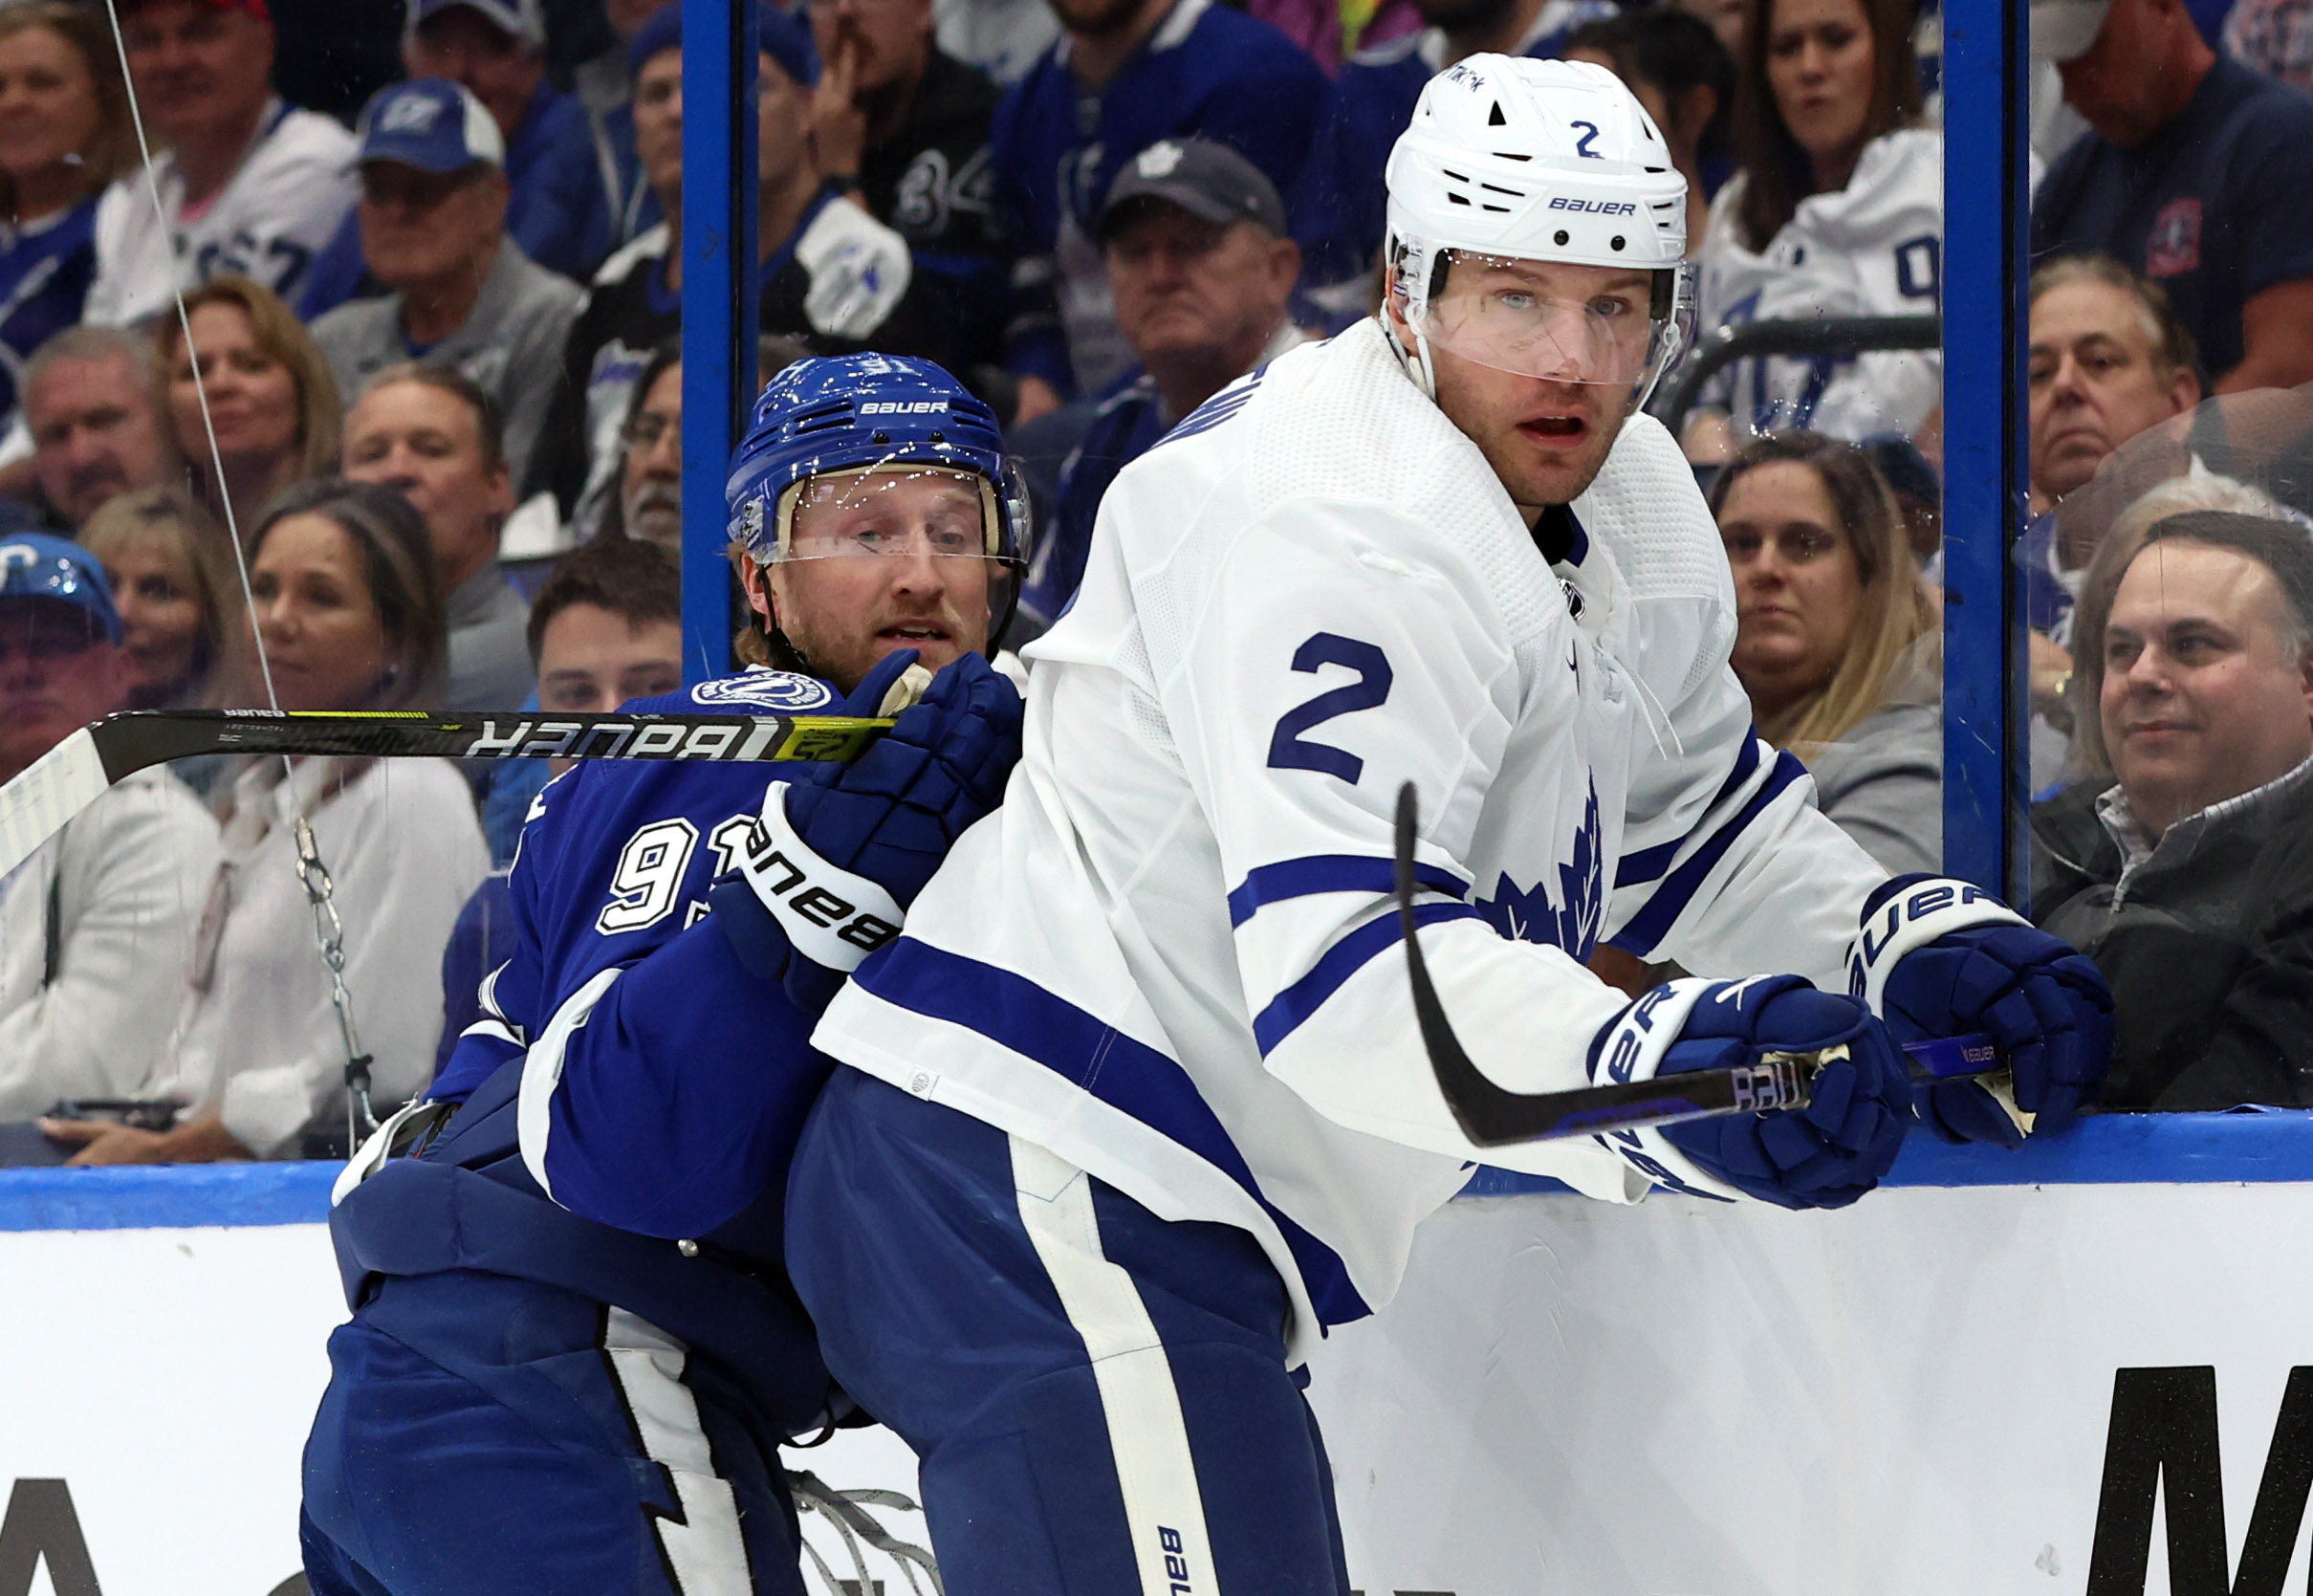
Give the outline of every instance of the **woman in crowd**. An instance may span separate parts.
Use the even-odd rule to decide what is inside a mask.
[[[1941,134],[1915,125],[1921,98],[1910,40],[1911,0],[1757,0],[1744,42],[1735,93],[1734,143],[1741,170],[1716,194],[1700,251],[1699,326],[1705,330],[1759,320],[1934,313],[1939,303],[1942,173]],[[1685,429],[1689,453],[1697,460],[1723,461],[1753,433],[1802,427],[1855,440],[1880,431],[1920,436],[1940,410],[1940,357],[1932,353],[1887,352],[1844,358],[1762,358],[1738,362],[1713,390],[1720,408],[1698,412]]]
[[[380,1107],[414,1096],[429,1079],[441,1012],[440,955],[461,906],[490,867],[465,779],[444,760],[250,759],[223,784],[223,863],[195,948],[172,1052],[142,1096],[183,1104],[177,1126],[164,1132],[92,1124],[48,1126],[51,1135],[85,1142],[78,1163],[204,1161],[229,1157],[294,1157],[323,1148],[344,1156],[347,1049],[298,869],[293,824],[301,814],[310,823],[343,929],[345,983]],[[420,517],[396,492],[331,478],[292,488],[254,529],[250,551],[256,633],[283,709],[347,711],[438,707],[446,667],[444,602]]]
[[[191,336],[189,348],[176,318],[164,318],[156,332],[162,369],[166,380],[176,437],[206,507],[221,515],[245,540],[273,496],[292,484],[331,473],[337,461],[343,410],[328,362],[286,304],[270,290],[244,277],[215,277],[185,296]]]
[[[1628,86],[1663,133],[1675,167],[1688,181],[1687,236],[1691,250],[1706,236],[1711,198],[1731,175],[1726,130],[1734,96],[1735,64],[1708,21],[1691,12],[1662,5],[1628,11],[1579,27],[1567,37],[1564,57],[1606,67]]]
[[[1711,498],[1735,581],[1738,630],[1732,659],[1763,738],[1811,766],[1823,811],[1891,871],[1940,869],[1941,655],[1934,603],[1912,558],[1893,496],[1863,450],[1822,435],[1790,432],[1754,440],[1721,472]]]
[[[98,197],[118,173],[136,164],[126,97],[116,50],[100,11],[60,0],[31,0],[0,10],[0,431],[14,424],[19,402],[15,380],[22,362],[51,336],[77,323],[96,269],[94,221]]]
[[[228,615],[238,618],[243,602],[223,529],[184,490],[164,487],[137,491],[111,498],[82,528],[77,540],[103,564],[123,627],[123,645],[136,677],[127,707],[134,709],[187,708],[207,705],[217,669],[227,655]]]

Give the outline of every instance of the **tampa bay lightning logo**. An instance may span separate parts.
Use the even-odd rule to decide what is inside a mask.
[[[1603,922],[1603,869],[1598,839],[1600,827],[1598,799],[1593,782],[1566,862],[1559,865],[1560,888],[1555,905],[1542,880],[1530,889],[1520,889],[1506,873],[1499,877],[1494,898],[1475,901],[1474,907],[1503,936],[1554,946],[1583,962],[1593,953]]]
[[[824,708],[834,700],[834,693],[826,684],[807,676],[760,668],[737,676],[708,681],[691,689],[692,703],[709,709],[739,704],[788,713],[807,712]]]

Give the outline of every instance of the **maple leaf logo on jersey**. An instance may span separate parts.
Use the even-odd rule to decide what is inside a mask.
[[[1499,877],[1494,898],[1474,901],[1476,909],[1506,937],[1556,946],[1575,958],[1586,961],[1594,950],[1603,922],[1603,870],[1598,840],[1600,827],[1598,800],[1593,783],[1566,862],[1559,865],[1560,890],[1554,897],[1546,889],[1546,877],[1529,889],[1522,889],[1505,873]]]

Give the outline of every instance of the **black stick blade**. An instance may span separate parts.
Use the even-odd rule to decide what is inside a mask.
[[[1435,1077],[1453,1118],[1473,1146],[1491,1148],[1604,1131],[1637,1124],[1664,1124],[1731,1112],[1756,1111],[1804,1104],[1815,1061],[1796,1055],[1770,1055],[1756,1063],[1633,1082],[1618,1082],[1555,1093],[1526,1094],[1501,1087],[1484,1075],[1462,1048],[1446,1016],[1420,949],[1414,910],[1414,853],[1418,828],[1418,800],[1414,783],[1407,782],[1400,790],[1396,818],[1395,879],[1398,908],[1418,1026]]]

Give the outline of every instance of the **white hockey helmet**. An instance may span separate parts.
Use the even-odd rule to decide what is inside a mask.
[[[1687,187],[1661,135],[1635,97],[1611,72],[1592,64],[1480,54],[1431,77],[1386,164],[1388,258],[1400,304],[1417,342],[1407,367],[1426,389],[1432,389],[1431,344],[1486,365],[1544,379],[1629,386],[1638,404],[1680,350],[1691,313],[1691,275],[1686,265]],[[1449,293],[1450,267],[1457,258],[1499,269],[1531,262],[1633,269],[1651,278],[1642,320],[1584,296],[1551,298],[1547,283],[1517,292]]]

